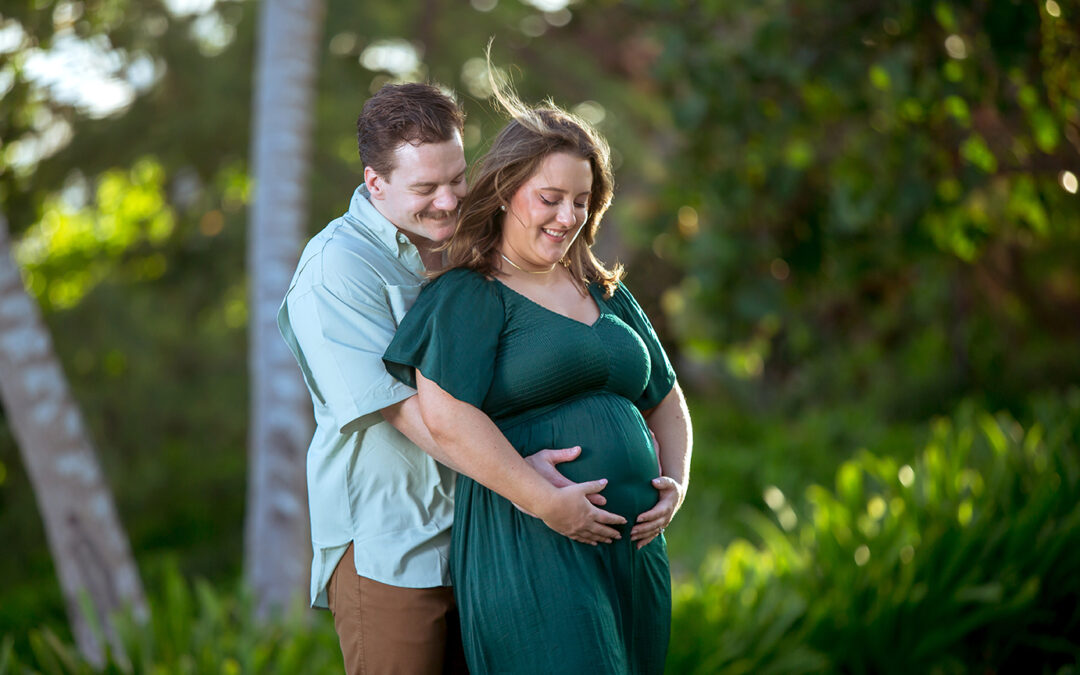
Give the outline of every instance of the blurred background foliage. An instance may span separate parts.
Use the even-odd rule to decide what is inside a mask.
[[[431,78],[456,90],[468,111],[466,154],[474,160],[503,122],[488,103],[481,52],[492,35],[494,60],[531,102],[548,96],[596,123],[613,144],[618,190],[598,246],[602,257],[628,264],[628,284],[646,305],[691,392],[698,447],[689,499],[668,534],[678,588],[671,663],[673,672],[965,672],[968,667],[1006,672],[1018,662],[1053,669],[1079,664],[1076,509],[1080,348],[1080,4],[1075,0],[826,3],[820,0],[493,0],[366,3],[328,0],[317,100],[310,233],[344,211],[361,172],[353,125],[363,99],[387,80]],[[230,647],[197,633],[150,628],[138,640],[159,645],[145,663],[198,672],[198,663],[235,663],[236,672],[265,669],[236,592],[242,541],[247,384],[244,246],[256,2],[233,0],[2,0],[0,9],[0,197],[27,285],[41,305],[106,470],[155,605],[176,624],[225,621]],[[0,414],[0,537],[15,555],[0,556],[0,665],[64,659],[64,612],[35,503],[8,428]],[[323,621],[296,631],[299,655],[326,641]],[[208,661],[169,662],[185,645],[209,651]]]

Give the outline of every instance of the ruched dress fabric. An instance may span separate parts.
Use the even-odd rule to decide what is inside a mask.
[[[415,368],[459,400],[483,410],[523,457],[546,448],[582,447],[579,459],[558,466],[564,475],[577,483],[607,477],[605,508],[628,519],[619,541],[595,546],[575,542],[515,508],[509,501],[463,475],[457,481],[450,564],[468,663],[472,673],[663,673],[670,628],[670,571],[662,534],[639,551],[628,535],[637,516],[655,505],[659,496],[650,481],[660,474],[656,454],[641,412],[656,406],[671,390],[676,376],[647,318],[624,286],[607,299],[595,283],[589,290],[601,313],[591,326],[547,309],[499,282],[465,269],[454,269],[427,285],[401,324],[383,359],[390,374],[415,387]]]

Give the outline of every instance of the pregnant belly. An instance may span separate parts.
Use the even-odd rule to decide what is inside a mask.
[[[628,518],[628,528],[639,514],[655,506],[658,494],[650,481],[660,473],[650,434],[639,412],[629,400],[613,394],[597,394],[575,399],[518,424],[503,428],[503,432],[524,457],[543,449],[582,446],[581,454],[576,460],[558,465],[559,471],[571,481],[582,482],[605,478],[609,483],[602,493],[607,499],[605,509]]]

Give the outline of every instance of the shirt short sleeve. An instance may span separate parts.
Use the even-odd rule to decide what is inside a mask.
[[[396,323],[381,279],[364,284],[362,279],[350,279],[348,284],[337,283],[331,278],[328,282],[316,284],[299,294],[287,296],[278,315],[279,328],[300,366],[317,406],[321,405],[342,432],[349,425],[359,432],[382,420],[379,410],[414,395],[416,391],[388,375],[382,361],[382,354],[394,334]]]
[[[456,269],[444,274],[424,288],[412,308],[401,323],[383,358],[388,372],[405,384],[416,387],[415,369],[457,399],[480,409],[492,383],[499,336],[505,321],[505,312],[495,283],[470,270]]]
[[[644,391],[635,404],[641,410],[648,410],[658,405],[671,390],[675,384],[676,376],[669,360],[648,318],[627,288],[621,282],[612,297],[606,301],[614,313],[633,330],[637,333],[646,346],[651,362],[650,376]]]

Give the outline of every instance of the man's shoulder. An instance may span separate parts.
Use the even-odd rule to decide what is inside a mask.
[[[345,216],[335,219],[309,241],[301,255],[297,276],[297,281],[309,286],[316,285],[336,285],[344,280],[352,284],[381,285],[399,283],[402,272],[400,263],[374,236],[363,229],[363,225]]]

